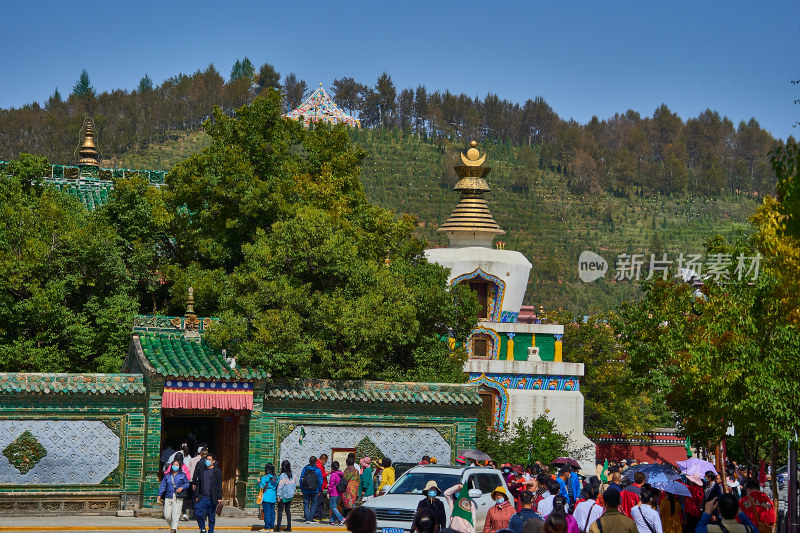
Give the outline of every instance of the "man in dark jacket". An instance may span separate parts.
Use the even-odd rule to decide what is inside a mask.
[[[529,520],[537,520],[542,523],[542,519],[538,513],[533,510],[533,494],[528,491],[523,491],[520,496],[522,507],[520,511],[513,516],[509,522],[508,528],[517,533],[523,533],[525,524]]]
[[[321,470],[317,467],[317,457],[311,456],[308,463],[301,471],[299,483],[303,495],[304,517],[304,523],[314,523],[314,518],[316,511],[317,496],[321,493],[323,485],[323,478]]]
[[[214,532],[216,514],[215,513],[218,502],[222,499],[222,471],[215,465],[215,454],[208,453],[203,463],[198,464],[193,477],[192,485],[195,501],[194,513],[201,533],[206,533],[205,522],[208,516],[208,533]]]

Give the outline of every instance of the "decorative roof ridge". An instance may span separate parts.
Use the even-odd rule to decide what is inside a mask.
[[[323,386],[327,385],[333,388],[341,389],[344,388],[352,388],[351,385],[359,385],[374,388],[382,388],[387,389],[401,387],[436,389],[441,389],[445,390],[450,388],[460,390],[472,388],[472,384],[466,383],[419,382],[407,381],[391,381],[359,379],[355,378],[349,379],[315,378],[278,378],[272,381],[271,386],[284,386],[288,384],[300,384],[311,383]]]
[[[316,379],[310,378],[296,378],[273,381],[266,386],[265,396],[273,399],[308,401],[342,401],[445,404],[460,405],[478,405],[482,402],[476,385],[464,383],[430,383],[373,381],[352,379],[348,380]]]
[[[146,392],[143,376],[139,374],[109,373],[84,373],[80,374],[62,373],[36,373],[9,372],[0,374],[0,392],[23,393],[68,393],[113,394],[142,394]]]

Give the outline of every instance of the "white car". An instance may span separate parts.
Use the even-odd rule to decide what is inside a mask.
[[[402,533],[409,531],[419,502],[424,498],[423,489],[429,481],[434,480],[442,492],[459,483],[466,484],[469,489],[469,494],[476,506],[477,523],[476,530],[480,531],[483,527],[487,511],[494,503],[491,497],[492,492],[500,485],[510,494],[500,471],[492,468],[433,465],[422,465],[413,467],[400,477],[385,494],[365,502],[362,506],[372,508],[377,516],[378,533]],[[450,508],[442,496],[438,498],[444,502],[449,524]]]

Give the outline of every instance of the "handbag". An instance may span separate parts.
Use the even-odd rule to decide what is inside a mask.
[[[260,505],[262,504],[264,491],[263,488],[261,488],[258,493],[256,498],[256,502],[259,506]]]
[[[224,505],[222,501],[219,501],[216,507],[215,512],[217,516],[221,516]]]
[[[183,490],[179,492],[175,490],[175,475],[177,474],[172,474],[172,482],[174,493],[175,498],[180,499],[185,499],[186,497],[186,490]]]

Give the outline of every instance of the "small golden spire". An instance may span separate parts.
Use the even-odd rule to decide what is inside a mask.
[[[85,130],[84,139],[79,150],[80,159],[78,165],[81,166],[88,166],[99,167],[99,162],[98,155],[99,153],[94,140],[94,126],[92,118],[87,117],[84,122]]]
[[[494,237],[505,233],[495,221],[483,196],[490,189],[485,179],[491,169],[482,165],[487,157],[485,153],[482,157],[477,147],[477,142],[473,140],[469,143],[469,148],[466,153],[460,152],[461,159],[464,164],[454,167],[459,179],[453,189],[460,192],[461,197],[459,202],[448,219],[437,231],[448,235],[451,246],[474,246],[491,247],[491,243]]]
[[[195,301],[194,296],[193,288],[189,286],[188,291],[186,310],[186,316],[191,316],[195,315],[194,306]]]

